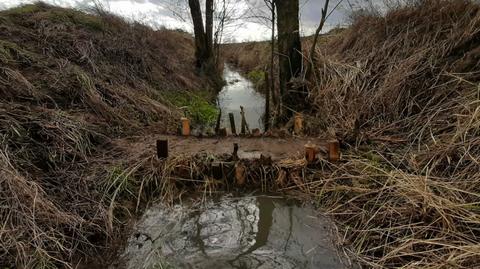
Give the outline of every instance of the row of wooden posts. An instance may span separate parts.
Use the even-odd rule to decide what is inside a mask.
[[[241,110],[241,130],[240,134],[243,135],[249,134],[251,133],[255,135],[261,135],[259,129],[255,129],[251,132],[248,124],[246,120],[245,114],[243,106],[240,106]],[[294,118],[294,134],[299,135],[303,134],[303,116],[300,114],[296,114]],[[181,120],[182,129],[181,134],[184,136],[189,136],[191,131],[190,125],[190,121],[187,117],[182,117]],[[229,113],[229,119],[231,130],[232,135],[237,135],[237,133],[234,115],[233,113]],[[223,136],[227,136],[226,128],[221,128],[220,130],[219,123],[221,115],[220,113],[216,129],[216,133]]]
[[[240,106],[241,124],[241,129],[240,134],[243,135],[250,134],[250,129],[248,124],[246,120],[244,108],[243,106]],[[230,125],[232,135],[237,135],[234,113],[228,113]],[[227,136],[227,132],[226,128],[220,128],[220,125],[221,111],[218,117],[216,129],[216,133],[222,136]],[[253,134],[260,135],[260,131],[259,129],[255,129],[251,131]]]
[[[336,162],[340,160],[340,145],[338,140],[330,140],[325,144],[327,145],[326,150],[327,155],[327,159],[332,162]],[[321,152],[320,147],[314,144],[308,143],[305,146],[305,158],[308,163],[312,163],[316,161],[317,155]],[[157,157],[160,159],[169,157],[169,151],[168,140],[164,139],[165,140],[157,140],[156,147],[157,145]],[[234,142],[234,151],[233,155],[237,156],[238,144]]]
[[[182,117],[181,119],[181,123],[182,127],[181,130],[181,134],[184,136],[190,136],[191,130],[190,125],[190,121],[187,117]],[[241,107],[241,114],[242,118],[241,123],[241,129],[240,134],[244,135],[249,134],[251,133],[250,130],[249,126],[245,118],[245,113],[243,107]],[[229,113],[229,118],[231,129],[232,135],[237,135],[237,133],[234,115],[233,113]],[[227,136],[227,133],[226,128],[221,128],[217,127],[216,133],[221,135],[223,136]],[[252,133],[256,134],[260,134],[260,130],[256,129],[255,128],[252,132]]]
[[[328,160],[332,162],[337,162],[340,158],[340,148],[338,140],[334,139],[335,140],[328,140],[326,144],[327,145],[326,150]],[[314,144],[309,143],[305,145],[305,157],[308,163],[314,162],[318,153],[320,152],[320,147]],[[168,157],[168,140],[157,140],[157,154],[159,158],[164,158]],[[293,130],[296,135],[299,135],[303,133],[303,116],[300,114],[296,114],[294,118],[294,126]],[[191,129],[190,128],[190,120],[185,117],[181,117],[182,131],[182,136],[190,136]],[[241,105],[241,114],[242,118],[241,123],[241,134],[244,135],[250,132],[249,127],[246,121],[244,109]],[[233,136],[237,134],[236,129],[234,115],[233,113],[229,113],[229,119]],[[219,129],[218,123],[217,124],[216,133],[226,137],[227,133],[226,128]],[[260,131],[257,129],[253,130],[253,134],[260,135]],[[218,122],[220,120],[220,114],[219,116]]]
[[[340,160],[340,148],[338,140],[328,140],[327,143],[327,148],[326,148],[328,160],[332,162],[336,162]],[[308,163],[313,163],[317,159],[317,155],[320,151],[318,146],[310,143],[305,146],[305,158]],[[169,151],[168,140],[157,140],[156,147],[157,145],[157,157],[160,159],[169,157]],[[238,145],[236,142],[234,145],[234,154],[235,156],[238,150]]]

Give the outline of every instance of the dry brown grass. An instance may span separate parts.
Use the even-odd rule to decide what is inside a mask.
[[[312,77],[310,101],[314,106],[314,113],[323,126],[329,126],[329,131],[342,138],[351,149],[344,163],[326,176],[319,197],[322,203],[337,219],[353,252],[366,267],[383,268],[403,267],[408,268],[475,268],[480,264],[479,248],[480,226],[479,196],[480,170],[480,132],[479,66],[480,6],[470,1],[422,1],[391,11],[384,17],[362,16],[339,38],[317,51],[316,74]]]
[[[149,186],[153,183],[157,191],[156,196],[161,197],[162,201],[171,204],[190,196],[194,193],[202,193],[205,198],[222,192],[241,191],[283,192],[296,198],[315,202],[328,214],[332,216],[338,226],[340,240],[338,244],[354,263],[359,263],[365,268],[475,268],[480,263],[480,256],[478,239],[480,228],[478,173],[469,178],[446,178],[420,174],[415,171],[409,172],[394,165],[379,151],[362,152],[351,150],[344,152],[342,163],[333,164],[321,159],[316,164],[307,166],[304,159],[294,159],[266,164],[258,160],[242,160],[238,162],[230,162],[227,156],[179,156],[162,161],[157,161],[152,158],[136,171],[135,178],[143,178],[142,185]],[[244,185],[237,185],[235,178],[234,166],[242,163],[246,169],[246,180]],[[212,163],[222,163],[224,174],[223,178],[214,178]]]
[[[211,86],[210,81],[195,74],[192,41],[188,34],[165,30],[156,31],[136,23],[129,23],[119,18],[102,12],[95,14],[54,7],[39,3],[0,12],[0,230],[0,268],[55,268],[74,267],[76,261],[89,257],[94,259],[120,235],[126,221],[141,205],[136,204],[140,195],[132,191],[135,185],[129,183],[129,173],[133,168],[124,165],[122,158],[109,151],[109,140],[148,129],[161,133],[176,131],[175,119],[180,113],[165,100],[163,93],[169,90],[205,90]]]
[[[480,266],[480,63],[480,6],[472,1],[453,0],[422,1],[390,11],[383,17],[372,15],[359,16],[350,28],[317,49],[315,72],[309,80],[310,95],[307,101],[314,107],[308,112],[318,131],[341,137],[344,147],[343,161],[335,165],[322,162],[314,169],[299,165],[284,172],[280,168],[271,173],[269,182],[272,190],[294,192],[308,199],[314,199],[336,220],[346,251],[366,268],[476,268]],[[258,186],[262,180],[261,171],[250,165]],[[256,66],[251,57],[243,56],[240,65]]]
[[[177,43],[163,44],[161,34],[168,36],[168,32],[152,33],[112,18],[106,21],[86,21],[97,30],[92,32],[64,18],[52,20],[49,7],[42,6],[32,14],[13,12],[1,15],[4,26],[0,32],[0,93],[0,180],[2,228],[0,234],[0,264],[8,266],[71,267],[74,259],[98,254],[101,247],[112,241],[129,218],[146,203],[159,199],[171,203],[184,198],[187,192],[200,191],[206,196],[220,191],[250,188],[265,191],[282,191],[315,201],[336,220],[346,251],[366,268],[476,268],[480,263],[480,156],[480,121],[478,41],[480,25],[479,6],[469,1],[424,1],[420,6],[410,6],[389,12],[384,19],[373,16],[359,17],[352,27],[327,47],[320,47],[316,60],[317,70],[310,83],[311,120],[316,116],[319,126],[329,126],[328,133],[335,134],[345,142],[342,161],[334,165],[321,159],[315,166],[307,166],[301,158],[265,165],[255,160],[241,160],[247,169],[246,186],[237,186],[231,172],[222,179],[214,179],[211,164],[215,161],[227,161],[227,156],[177,156],[162,161],[147,155],[128,157],[125,153],[98,147],[112,136],[140,128],[150,121],[163,123],[160,114],[164,110],[155,90],[170,86],[190,87],[190,80],[201,84],[190,72],[176,72],[174,78],[166,80],[188,60],[175,54]],[[142,30],[151,36],[145,40],[127,35]],[[160,46],[172,55],[148,50],[150,46]],[[228,171],[236,164],[227,162],[224,170]],[[34,33],[40,33],[42,42],[37,42]],[[77,20],[85,24],[85,18],[72,16]],[[94,46],[76,40],[89,40]],[[114,68],[117,60],[123,68]],[[174,64],[159,65],[157,61]],[[117,36],[118,32],[129,34]]]
[[[226,61],[245,72],[255,71],[253,70],[264,71],[269,70],[270,58],[270,52],[271,48],[269,42],[249,42],[245,43],[231,44],[226,44],[222,46],[222,54]]]

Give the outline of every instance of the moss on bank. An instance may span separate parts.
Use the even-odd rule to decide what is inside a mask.
[[[211,127],[215,124],[218,116],[219,111],[216,106],[216,105],[211,102],[212,98],[209,93],[205,92],[197,94],[192,92],[184,91],[169,91],[163,95],[166,100],[175,106],[178,107],[184,111],[186,117],[192,120],[192,123]]]

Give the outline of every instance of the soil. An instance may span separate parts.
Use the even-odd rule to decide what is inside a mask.
[[[194,155],[200,153],[207,153],[215,155],[230,154],[233,152],[233,146],[236,142],[239,147],[238,154],[239,158],[259,158],[261,154],[272,157],[272,159],[276,160],[300,156],[304,155],[304,146],[310,142],[321,148],[325,148],[325,140],[318,138],[290,137],[286,138],[264,137],[211,137],[207,138],[191,137],[186,137],[170,135],[148,135],[146,136],[135,136],[114,140],[112,143],[112,150],[127,153],[133,158],[140,158],[149,155],[156,154],[156,140],[168,140],[170,156],[187,155]]]

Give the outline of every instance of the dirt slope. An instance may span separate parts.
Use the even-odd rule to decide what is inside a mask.
[[[360,14],[348,29],[317,48],[314,71],[304,82],[310,89],[305,101],[309,106],[305,113],[310,130],[334,135],[342,140],[344,148],[343,164],[333,170],[325,170],[321,177],[304,180],[311,184],[320,184],[320,188],[308,192],[336,218],[346,245],[351,247],[351,253],[367,268],[476,268],[480,263],[479,247],[480,235],[480,196],[480,102],[479,98],[480,68],[480,6],[477,1],[451,0],[412,1],[407,5],[390,10],[386,13]],[[243,51],[251,55],[237,56],[238,63],[247,62],[246,66],[256,66],[243,59],[255,59],[255,49]]]
[[[99,250],[113,240],[118,231],[117,213],[108,210],[115,196],[116,185],[109,181],[117,178],[115,167],[104,166],[104,162],[112,157],[102,149],[111,139],[148,130],[160,133],[174,133],[179,113],[165,96],[188,91],[208,90],[211,86],[207,79],[197,76],[193,66],[193,47],[191,37],[183,33],[165,30],[156,31],[139,24],[126,22],[119,18],[100,11],[88,13],[49,6],[41,3],[16,8],[0,12],[0,195],[2,228],[0,232],[0,267],[43,268],[71,266],[76,258],[97,255]]]

